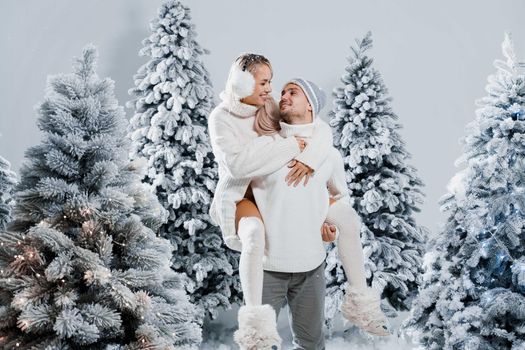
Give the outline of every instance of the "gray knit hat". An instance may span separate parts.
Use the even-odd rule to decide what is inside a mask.
[[[285,83],[284,86],[288,84],[294,84],[298,86],[302,89],[306,96],[309,102],[312,107],[312,115],[314,120],[324,106],[326,102],[326,95],[324,91],[319,88],[316,84],[310,81],[300,78],[294,78]]]

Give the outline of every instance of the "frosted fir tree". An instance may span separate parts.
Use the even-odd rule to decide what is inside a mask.
[[[8,231],[0,234],[0,315],[0,349],[171,349],[196,348],[202,339],[199,324],[195,323],[195,312],[182,285],[183,278],[169,268],[173,247],[167,240],[156,237],[155,232],[165,220],[165,212],[149,189],[140,180],[140,164],[128,160],[129,144],[126,137],[127,121],[123,110],[114,96],[114,82],[109,79],[100,79],[95,72],[97,54],[94,46],[87,46],[77,61],[72,74],[61,74],[49,78],[46,97],[39,107],[38,125],[44,134],[42,143],[28,150],[15,197],[14,217]]]
[[[16,175],[10,168],[10,164],[7,160],[0,156],[0,231],[4,230],[11,219],[11,213],[13,202],[12,195],[13,187],[17,182]]]
[[[410,333],[427,349],[525,349],[525,343],[525,219],[525,107],[525,76],[516,57],[510,37],[506,35],[502,47],[505,60],[495,60],[496,73],[489,77],[486,89],[488,95],[478,101],[475,120],[468,125],[467,135],[464,139],[464,155],[458,159],[457,164],[465,166],[450,182],[449,191],[440,201],[442,211],[447,213],[448,219],[441,233],[432,240],[432,249],[425,257],[425,273],[419,296],[414,303],[411,317],[406,324]]]
[[[219,228],[213,224],[208,214],[218,175],[207,133],[207,118],[213,106],[213,93],[207,71],[203,65],[201,57],[206,51],[195,41],[196,33],[191,21],[190,10],[178,1],[170,0],[163,2],[156,19],[151,22],[152,34],[144,40],[140,54],[151,58],[135,75],[135,88],[129,91],[137,99],[127,104],[136,111],[131,120],[130,136],[133,142],[132,158],[147,158],[148,169],[144,181],[153,186],[160,201],[169,213],[169,221],[161,228],[162,234],[177,247],[172,260],[174,269],[187,274],[193,282],[187,286],[193,300],[202,307],[203,315],[216,316],[218,307],[230,307],[231,303],[239,303],[242,297],[238,272],[238,253],[224,247]]]
[[[370,32],[361,40],[357,40],[342,79],[344,86],[334,89],[334,108],[330,115],[330,124],[334,129],[334,144],[340,151],[344,159],[347,180],[354,207],[362,220],[361,238],[364,251],[367,282],[382,294],[383,304],[393,317],[395,310],[407,310],[420,282],[422,259],[427,232],[425,228],[417,225],[413,216],[424,199],[420,189],[423,184],[417,176],[415,168],[406,164],[410,156],[397,130],[401,127],[391,107],[386,88],[378,71],[372,67],[373,60],[365,52],[373,46]],[[329,326],[337,313],[347,286],[346,278],[336,250],[333,246],[329,250],[326,269],[327,285],[326,313]]]

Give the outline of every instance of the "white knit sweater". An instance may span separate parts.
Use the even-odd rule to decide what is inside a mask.
[[[348,189],[346,184],[343,161],[340,153],[333,146],[329,151],[327,156],[305,187],[302,183],[296,187],[287,185],[284,179],[290,169],[286,166],[268,175],[255,177],[251,184],[254,196],[265,225],[266,242],[263,266],[265,270],[284,272],[302,272],[309,271],[320,265],[325,258],[326,254],[321,234],[321,227],[326,218],[329,205],[329,194],[340,200],[349,203]],[[314,130],[315,124],[292,125],[281,123],[281,137],[299,136],[310,138]]]
[[[220,226],[226,245],[232,249],[241,251],[241,243],[236,233],[235,226],[235,219],[236,205],[244,196],[252,178],[256,176],[262,176],[272,173],[286,165],[291,160],[296,158],[316,170],[325,157],[332,143],[332,136],[330,128],[325,122],[318,122],[310,142],[302,154],[294,137],[283,137],[277,134],[272,136],[259,136],[253,129],[256,107],[233,100],[223,93],[221,97],[223,101],[213,110],[209,117],[208,124],[210,139],[214,155],[218,164],[219,178],[210,209],[210,217]]]

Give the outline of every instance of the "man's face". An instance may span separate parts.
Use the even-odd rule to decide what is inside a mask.
[[[297,85],[290,83],[285,86],[281,92],[281,99],[279,103],[280,111],[281,115],[285,122],[292,124],[306,124],[312,122],[312,109],[303,90]]]

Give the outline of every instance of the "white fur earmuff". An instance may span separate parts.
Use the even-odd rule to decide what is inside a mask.
[[[234,62],[230,70],[227,86],[227,90],[238,98],[241,99],[251,95],[255,88],[255,80],[252,74],[248,71],[243,71],[236,61]]]

